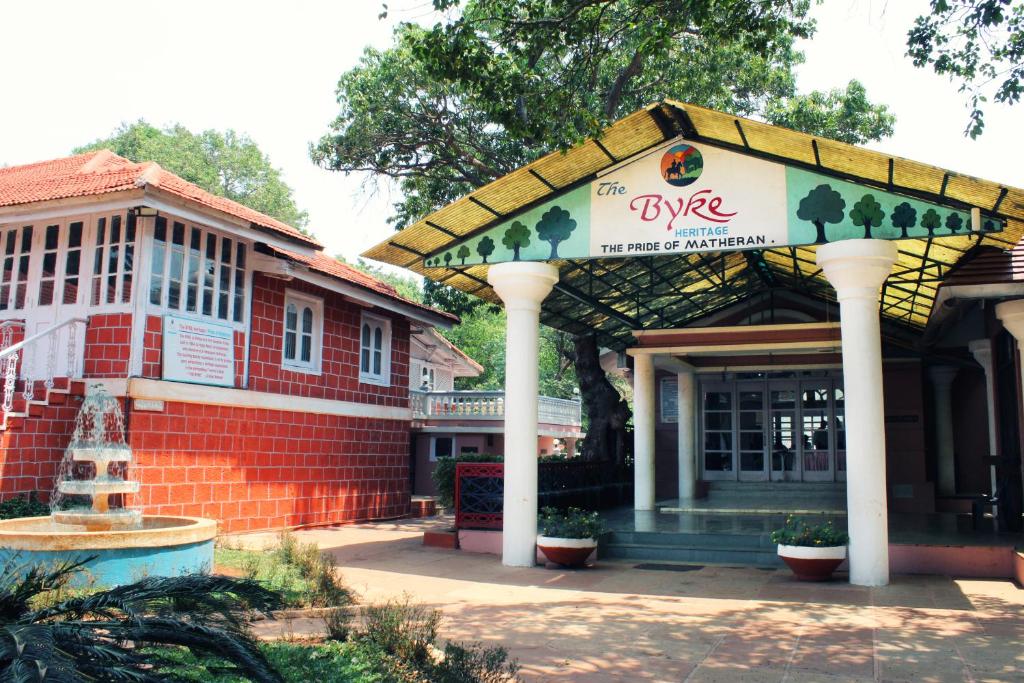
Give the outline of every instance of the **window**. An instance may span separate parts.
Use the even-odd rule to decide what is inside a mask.
[[[420,386],[418,388],[422,391],[434,391],[435,387],[435,371],[433,367],[424,366],[422,369]]]
[[[33,236],[33,226],[23,226],[6,229],[2,234],[2,275],[0,281],[0,310],[18,310],[23,309],[25,305],[31,247]]]
[[[359,376],[361,382],[389,386],[390,382],[390,352],[391,332],[390,321],[384,318],[364,313],[361,320],[360,331],[360,371]]]
[[[247,245],[231,238],[222,237],[202,227],[177,221],[168,222],[165,216],[157,216],[155,220],[152,273],[150,283],[150,303],[165,308],[237,323],[243,322],[245,311],[246,262]],[[130,283],[130,262],[126,266],[126,279]],[[134,229],[130,235],[134,241]]]
[[[92,306],[130,302],[133,278],[136,226],[135,217],[129,214],[126,221],[119,215],[98,217],[96,224],[96,238],[93,256],[92,281],[89,297]],[[159,236],[161,254],[164,248],[165,236]],[[159,264],[162,273],[163,264],[162,259]]]
[[[322,318],[323,305],[321,299],[311,297],[288,290],[285,295],[284,310],[284,333],[282,347],[282,365],[287,368],[309,372],[320,373],[321,361]]]
[[[431,447],[429,459],[432,463],[441,457],[451,457],[455,451],[455,438],[450,436],[437,436],[431,438]]]

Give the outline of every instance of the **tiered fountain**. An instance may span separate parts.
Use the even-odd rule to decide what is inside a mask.
[[[127,476],[133,452],[125,440],[124,420],[119,402],[100,387],[95,387],[89,393],[82,406],[59,472],[51,502],[51,516],[0,521],[0,563],[16,555],[18,562],[47,561],[92,557],[86,567],[93,580],[99,585],[113,585],[130,582],[147,575],[169,576],[208,570],[212,567],[216,522],[208,519],[143,515],[127,504],[129,497],[139,492],[140,484]]]

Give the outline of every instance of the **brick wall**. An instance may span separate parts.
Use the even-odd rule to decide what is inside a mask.
[[[129,414],[129,440],[134,452],[133,470],[143,486],[139,498],[146,513],[212,517],[220,521],[222,531],[235,532],[394,517],[409,513],[409,422],[403,421],[346,417],[281,411],[166,402],[164,413],[133,411]]]
[[[41,498],[47,499],[52,489],[64,452],[74,428],[74,422],[81,405],[81,398],[69,396],[67,403],[60,405],[49,405],[42,408],[42,415],[38,417],[29,417],[19,420],[16,425],[12,419],[7,430],[0,433],[0,499],[37,492],[41,494]]]
[[[132,313],[117,313],[115,314],[99,314],[90,316],[85,335],[84,376],[89,377],[123,378],[128,376],[131,336]]]
[[[254,278],[253,289],[249,387],[254,390],[309,397],[404,407],[408,405],[409,343],[408,319],[375,309],[374,313],[392,319],[391,362],[391,387],[359,383],[359,338],[360,318],[363,308],[345,300],[341,296],[298,281],[286,282],[257,273]],[[318,375],[288,370],[281,367],[285,289],[291,289],[324,298],[322,372]]]

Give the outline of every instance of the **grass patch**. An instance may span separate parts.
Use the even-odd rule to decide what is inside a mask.
[[[266,587],[282,594],[287,607],[331,607],[347,605],[353,602],[351,593],[338,578],[333,559],[321,553],[314,543],[300,543],[291,533],[282,533],[275,548],[259,551],[240,549],[222,545],[215,549],[215,565],[238,570],[246,577],[258,581]]]

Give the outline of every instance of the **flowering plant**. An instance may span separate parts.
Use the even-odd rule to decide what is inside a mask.
[[[538,520],[538,530],[541,535],[554,538],[585,539],[597,539],[604,530],[603,522],[597,512],[588,512],[578,508],[569,508],[565,513],[552,507],[546,507],[541,510]]]
[[[836,528],[832,521],[815,525],[809,524],[804,520],[788,516],[782,528],[771,532],[770,537],[771,541],[780,545],[815,547],[831,547],[848,545],[849,537],[845,531]]]

